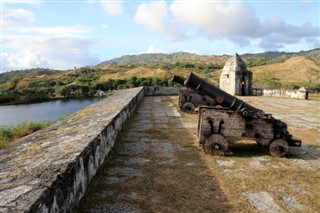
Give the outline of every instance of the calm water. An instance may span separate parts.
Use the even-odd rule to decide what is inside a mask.
[[[0,106],[0,125],[16,125],[24,121],[47,120],[57,120],[62,116],[66,114],[75,112],[80,110],[100,100],[98,99],[93,99],[89,100],[59,100],[51,101],[40,103],[28,104],[18,105]]]

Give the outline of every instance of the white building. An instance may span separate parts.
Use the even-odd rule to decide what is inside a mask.
[[[252,72],[247,70],[246,68],[246,64],[245,63],[238,54],[236,54],[230,58],[229,59],[225,65],[220,76],[220,88],[228,93],[232,95],[240,95],[244,96],[248,95],[252,95]]]

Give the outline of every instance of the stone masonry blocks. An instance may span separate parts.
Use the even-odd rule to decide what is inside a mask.
[[[70,212],[77,205],[84,194],[90,181],[95,174],[113,146],[116,139],[117,135],[137,105],[144,95],[144,89],[141,87],[132,89],[117,91],[112,95],[91,106],[80,111],[46,129],[38,132],[22,140],[15,145],[4,150],[0,151],[0,212]],[[43,162],[37,165],[36,162]]]

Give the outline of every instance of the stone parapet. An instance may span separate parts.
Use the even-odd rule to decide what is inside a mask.
[[[180,91],[183,88],[179,87],[163,87],[159,86],[157,87],[147,86],[145,87],[144,88],[144,92],[145,96],[149,96],[166,95],[179,95]]]
[[[253,95],[258,96],[263,96],[280,97],[284,97],[288,98],[301,99],[305,100],[308,99],[308,92],[306,89],[302,88],[301,88],[297,90],[278,89],[267,89],[253,88]]]
[[[143,87],[119,91],[115,91],[114,94],[94,104],[47,128],[29,136],[9,148],[0,151],[0,212],[66,212],[71,210],[77,205],[84,194],[90,181],[95,174],[112,147],[118,134],[138,103],[143,98],[144,92]]]

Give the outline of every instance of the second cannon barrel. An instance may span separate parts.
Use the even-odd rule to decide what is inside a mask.
[[[252,106],[233,96],[218,88],[191,72],[190,72],[184,82],[184,85],[198,92],[208,96],[216,100],[216,102],[224,107],[227,107],[235,111],[249,112],[254,113],[258,113],[262,112],[262,111]],[[182,77],[180,77],[180,81]]]

